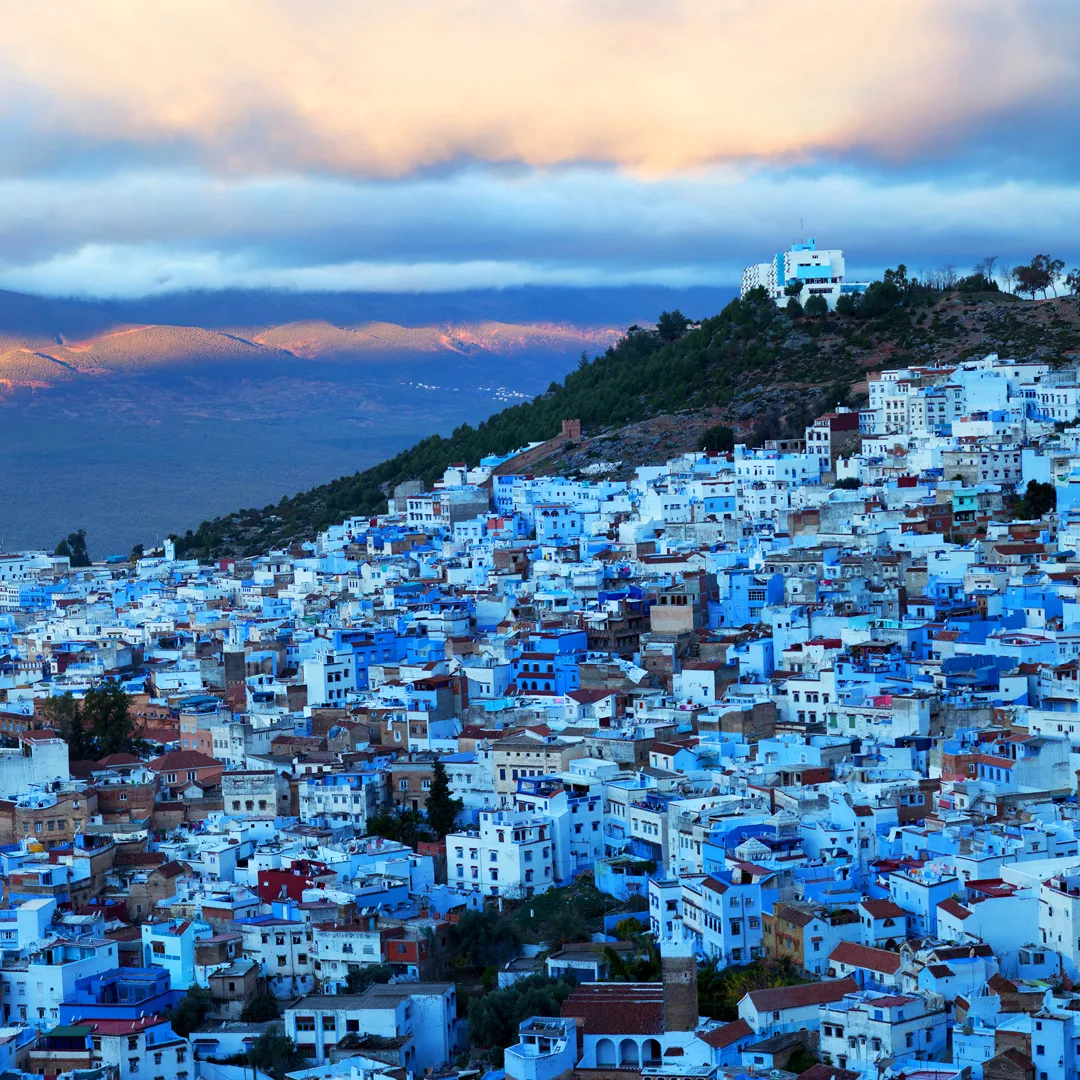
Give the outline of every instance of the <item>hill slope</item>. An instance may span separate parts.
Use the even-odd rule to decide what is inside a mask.
[[[678,424],[697,440],[704,425],[723,422],[750,427],[768,413],[772,423],[796,432],[816,406],[846,399],[871,370],[908,364],[957,360],[994,351],[1006,356],[1065,362],[1080,358],[1080,299],[1072,297],[1030,303],[1009,295],[919,292],[897,297],[882,290],[856,314],[794,320],[763,296],[729,303],[721,313],[681,333],[634,330],[533,401],[508,408],[476,426],[461,425],[449,438],[433,436],[373,468],[306,491],[261,510],[245,510],[204,523],[177,540],[179,553],[207,558],[224,554],[250,555],[303,538],[350,515],[377,512],[396,484],[408,479],[434,480],[451,460],[476,461],[485,454],[507,452],[527,442],[552,437],[563,419],[579,417],[588,436],[672,413],[692,413],[699,422]],[[639,443],[636,453],[678,450],[678,439],[665,445]]]

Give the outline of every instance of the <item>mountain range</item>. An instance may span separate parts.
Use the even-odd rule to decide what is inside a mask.
[[[506,405],[530,400],[577,366],[582,352],[595,356],[616,343],[628,325],[654,319],[662,308],[710,311],[730,298],[726,290],[604,289],[528,289],[447,294],[300,293],[273,291],[190,292],[130,300],[57,299],[0,291],[0,550],[51,546],[72,528],[86,528],[93,556],[120,553],[239,506],[255,506],[376,463],[427,436],[477,422]]]

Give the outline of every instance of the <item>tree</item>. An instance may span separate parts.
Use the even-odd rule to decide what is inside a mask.
[[[248,1003],[242,1011],[240,1019],[245,1022],[252,1023],[260,1023],[280,1019],[281,1011],[277,999],[270,993],[264,990],[256,994]]]
[[[128,558],[128,562],[135,562],[142,558],[143,558],[145,551],[143,543],[136,543],[132,548]]]
[[[838,297],[836,303],[835,310],[838,314],[845,315],[852,315],[857,312],[858,304],[857,294],[849,293],[845,293]]]
[[[488,966],[499,967],[516,956],[521,942],[521,936],[512,921],[491,908],[486,908],[479,911],[467,911],[448,929],[448,954],[452,957],[451,964],[464,973],[478,976]]]
[[[1049,284],[1053,291],[1055,296],[1057,296],[1056,285],[1061,279],[1065,264],[1063,259],[1057,258],[1052,258],[1046,254],[1040,256],[1036,256],[1036,260],[1041,260],[1041,266],[1047,277]]]
[[[393,974],[392,968],[386,964],[366,964],[356,968],[350,969],[346,976],[346,992],[353,995],[362,993],[373,984],[385,984],[390,982]]]
[[[269,1074],[277,1080],[283,1080],[286,1073],[295,1071],[306,1064],[306,1058],[297,1048],[291,1039],[282,1032],[276,1024],[275,1027],[263,1033],[252,1046],[250,1053],[250,1062],[253,1067]]]
[[[1047,290],[1053,287],[1056,295],[1056,282],[1065,264],[1061,259],[1051,259],[1048,255],[1038,254],[1031,260],[1030,264],[1017,266],[1013,270],[1013,278],[1016,284],[1016,292],[1028,294],[1034,301],[1036,293],[1041,292],[1045,298]]]
[[[994,268],[999,256],[993,255],[984,257],[976,263],[973,269],[975,274],[981,274],[987,281],[994,282]]]
[[[69,756],[74,760],[98,759],[118,752],[145,753],[147,747],[135,734],[135,725],[130,713],[130,698],[119,683],[108,683],[97,687],[91,687],[80,702],[69,692],[59,697],[47,699],[42,708],[47,725],[55,729],[69,745]]]
[[[788,301],[784,311],[793,319],[801,318],[804,312],[802,305],[796,297],[792,296]]]
[[[91,563],[87,550],[85,529],[80,529],[70,534],[59,542],[54,552],[55,555],[69,558],[71,567],[76,568],[89,567]]]
[[[861,480],[857,477],[844,477],[837,482],[835,486],[840,489],[850,490],[854,490],[861,487]]]
[[[642,933],[646,926],[638,919],[628,916],[617,921],[614,928],[614,936],[621,941],[627,941],[632,940]]]
[[[996,292],[1000,291],[997,283],[981,272],[977,272],[970,275],[960,278],[957,284],[958,291],[967,293],[988,292]]]
[[[692,321],[682,314],[680,310],[676,309],[670,312],[664,310],[659,317],[657,324],[657,332],[662,341],[669,342],[675,341],[684,335]]]
[[[698,967],[697,977],[699,1014],[720,1020],[731,1021],[738,1018],[738,1001],[749,991],[795,985],[802,981],[795,976],[790,962],[784,961],[774,964],[759,960],[740,967],[721,967],[715,958],[711,958]]]
[[[1017,516],[1024,520],[1031,520],[1040,519],[1056,509],[1056,490],[1054,485],[1050,483],[1044,483],[1033,480],[1028,483],[1023,497],[1017,505]]]
[[[828,304],[823,295],[815,294],[808,298],[804,307],[804,312],[806,316],[815,318],[824,316],[828,314]]]
[[[733,451],[735,443],[735,432],[730,426],[721,424],[710,428],[704,433],[702,440],[702,449],[706,451],[722,452],[727,453]]]
[[[96,741],[84,725],[80,704],[71,693],[67,692],[61,696],[47,699],[42,705],[41,710],[46,726],[55,730],[68,743],[70,760],[95,760],[99,755]]]
[[[535,975],[516,981],[507,988],[493,991],[472,1001],[469,1008],[468,1027],[470,1041],[477,1046],[495,1049],[499,1054],[503,1048],[516,1042],[518,1029],[521,1022],[531,1016],[558,1016],[562,1004],[577,985],[576,980],[564,977],[557,979],[544,975]]]
[[[1073,294],[1080,295],[1080,269],[1073,269],[1067,276],[1065,280],[1066,285]]]
[[[183,1038],[187,1038],[193,1030],[202,1025],[214,1009],[215,1003],[211,991],[196,984],[189,987],[184,997],[168,1015],[173,1030]]]
[[[445,767],[440,759],[436,758],[433,763],[431,781],[426,806],[427,824],[441,839],[455,830],[458,818],[464,807],[463,799],[452,797]]]
[[[779,439],[783,430],[780,414],[775,407],[771,407],[758,417],[751,432],[750,443],[752,447],[759,448],[763,446],[766,441]]]
[[[146,749],[135,736],[135,723],[130,714],[130,698],[120,683],[110,682],[97,687],[91,687],[84,696],[82,704],[82,718],[84,727],[91,733],[96,743],[99,758],[121,752],[140,752]]]
[[[649,982],[659,980],[661,971],[661,962],[659,950],[650,932],[640,932],[629,939],[635,946],[635,951],[628,955],[617,953],[609,946],[604,948],[603,955],[608,967],[608,979],[612,982]]]
[[[376,814],[368,818],[366,835],[383,837],[413,847],[419,842],[425,823],[424,815],[420,811],[409,809],[402,805]]]
[[[786,284],[784,288],[784,296],[791,298],[798,298],[802,293],[804,286],[804,282],[798,279],[794,279]]]

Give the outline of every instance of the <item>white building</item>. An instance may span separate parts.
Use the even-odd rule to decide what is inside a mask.
[[[25,1023],[42,1031],[57,1026],[60,1003],[72,999],[78,979],[102,973],[118,966],[118,946],[114,940],[94,939],[80,942],[56,941],[28,957],[7,960],[0,975],[4,1022]]]
[[[823,1062],[859,1071],[887,1059],[892,1063],[907,1059],[940,1060],[946,1049],[947,1025],[944,999],[938,994],[891,995],[861,991],[845,995],[842,1001],[821,1006],[819,1019],[820,1033],[820,1051]]]
[[[448,883],[451,887],[480,892],[486,895],[531,895],[549,890],[554,884],[554,846],[549,819],[526,812],[498,810],[480,812],[478,830],[447,834],[446,839]]]
[[[835,308],[836,301],[841,295],[863,293],[868,286],[868,282],[846,282],[844,253],[839,249],[816,249],[816,239],[810,238],[808,242],[795,244],[786,252],[777,253],[771,261],[750,265],[743,270],[739,295],[743,297],[754,288],[763,287],[771,298],[782,304],[787,303],[785,289],[789,284],[802,283],[802,289],[796,298],[803,304],[813,295],[823,295],[830,309]]]
[[[327,1060],[327,1051],[348,1036],[371,1035],[392,1039],[405,1037],[408,1041],[404,1048],[405,1067],[414,1075],[418,1076],[450,1061],[457,1049],[457,1014],[456,991],[453,983],[374,984],[362,995],[312,995],[296,1001],[285,1013],[285,1031],[300,1051],[320,1064]]]
[[[682,878],[681,912],[684,937],[708,957],[716,958],[722,966],[747,963],[763,955],[760,883],[751,875],[737,870],[724,874]]]

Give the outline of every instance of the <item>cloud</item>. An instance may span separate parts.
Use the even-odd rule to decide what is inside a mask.
[[[115,176],[0,179],[0,287],[53,294],[131,296],[192,288],[273,287],[307,290],[436,291],[523,285],[734,285],[744,264],[766,258],[797,235],[800,221],[821,243],[845,248],[851,272],[873,275],[901,260],[918,271],[947,261],[966,267],[987,253],[1014,262],[1045,249],[1074,261],[1080,253],[1080,187],[1063,183],[949,177],[941,180],[869,177],[853,170],[837,170],[810,177],[803,173],[723,168],[648,182],[604,167],[506,172],[476,166],[446,174],[388,182],[319,177],[221,178],[195,172],[133,172]]]
[[[1077,96],[1078,14],[1062,0],[1033,5],[1004,0],[882,0],[845,6],[832,0],[669,0],[663,4],[632,0],[319,0],[161,0],[149,5],[120,0],[55,0],[47,4],[6,5],[0,31],[0,168],[14,175],[91,168],[191,167],[229,176],[320,172],[352,177],[403,177],[474,161],[549,168],[576,163],[607,164],[657,177],[729,162],[786,163],[861,155],[885,164],[951,154],[966,141],[994,145],[1003,116],[1009,131]]]

